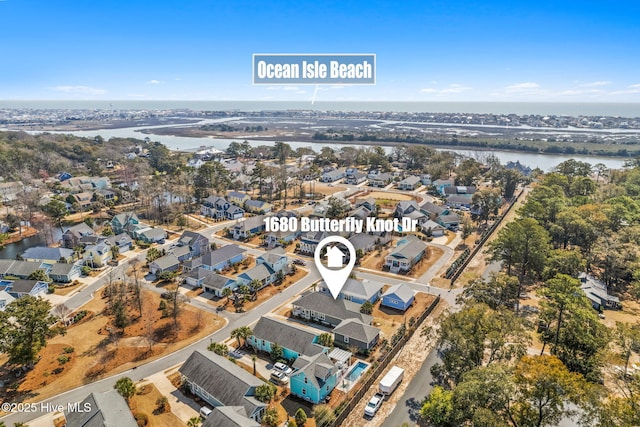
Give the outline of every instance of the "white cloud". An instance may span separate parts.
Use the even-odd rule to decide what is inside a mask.
[[[570,89],[559,92],[558,95],[563,96],[585,95],[590,94],[600,94],[607,93],[603,90],[599,89]]]
[[[532,82],[526,82],[522,83],[518,83],[504,87],[507,93],[515,93],[528,92],[537,91],[540,89],[540,85],[536,83]]]
[[[611,85],[613,83],[610,81],[593,81],[595,82],[583,83],[585,84],[580,84],[579,87],[598,87]]]
[[[472,89],[471,87],[460,84],[451,84],[443,88],[424,88],[420,90],[420,93],[433,94],[441,95],[462,93],[468,91]]]
[[[94,95],[102,95],[107,93],[107,91],[103,89],[95,88],[87,86],[78,85],[74,86],[60,85],[62,86],[57,86],[49,88],[54,91],[61,92],[71,94]]]
[[[285,86],[284,85],[283,90],[288,91],[297,91],[300,89],[296,86]]]
[[[640,84],[632,84],[634,85],[629,85],[628,88],[632,89],[636,89],[636,88],[640,89]]]
[[[156,85],[161,83],[161,81],[154,79],[147,81],[146,84],[151,84]]]

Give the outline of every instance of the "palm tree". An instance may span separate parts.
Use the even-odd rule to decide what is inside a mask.
[[[187,423],[187,427],[196,427],[200,426],[201,421],[199,417],[193,417],[189,419]]]
[[[256,376],[256,364],[257,356],[252,354],[251,359],[253,363],[253,375]]]
[[[231,333],[231,338],[236,338],[238,342],[238,349],[246,344],[246,339],[252,335],[253,334],[252,329],[247,326],[243,326],[245,327],[241,327],[234,329]],[[244,344],[240,343],[242,338],[244,340]]]
[[[226,287],[227,288],[224,288],[222,292],[222,296],[227,298],[226,303],[225,301],[225,306],[229,303],[231,295],[233,293],[231,289]]]

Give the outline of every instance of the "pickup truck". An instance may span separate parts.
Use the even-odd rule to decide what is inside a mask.
[[[384,395],[378,392],[371,398],[365,407],[364,411],[366,416],[373,417],[382,404],[384,400]]]

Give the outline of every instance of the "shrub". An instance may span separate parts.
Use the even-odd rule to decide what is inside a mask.
[[[137,423],[138,427],[144,427],[148,425],[148,417],[146,414],[142,413],[136,413],[134,416],[135,419]]]
[[[63,351],[67,354],[75,352],[74,351],[74,347],[73,347],[67,346],[69,347],[64,347]]]
[[[71,359],[67,356],[59,356],[57,359],[57,360],[60,364],[64,364],[68,362]]]

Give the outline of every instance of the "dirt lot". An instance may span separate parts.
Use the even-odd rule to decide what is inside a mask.
[[[444,254],[443,250],[437,247],[429,246],[427,250],[428,256],[417,263],[406,277],[417,278],[421,276]],[[377,251],[373,251],[364,257],[361,263],[362,267],[374,270],[383,271],[382,269],[384,262],[384,257],[388,254],[391,249],[384,251],[379,256]],[[386,272],[389,274],[395,276],[404,276]]]
[[[170,353],[210,334],[224,325],[223,319],[212,314],[187,306],[179,316],[179,327],[175,329],[172,318],[161,318],[162,313],[158,309],[160,298],[158,294],[148,291],[143,291],[143,317],[139,320],[137,310],[131,308],[129,314],[131,322],[119,339],[114,338],[113,332],[118,332],[112,325],[113,317],[103,314],[106,300],[97,296],[82,308],[90,313],[78,323],[68,328],[66,334],[53,337],[39,355],[40,361],[17,384],[17,391],[1,394],[2,401],[40,400],[59,394],[64,391],[90,382],[96,379],[125,371],[138,364]],[[7,384],[16,384],[13,376],[6,365],[6,357],[1,357],[0,378]],[[59,357],[69,358],[63,363]]]
[[[408,322],[411,317],[417,318],[420,314],[424,312],[428,306],[432,303],[435,298],[435,296],[421,292],[416,294],[413,304],[404,313],[400,311],[385,307],[381,307],[380,302],[375,303],[372,315],[374,319],[373,326],[380,328],[383,333],[384,337],[389,338],[395,333],[399,325],[405,321]]]
[[[153,384],[146,384],[138,388],[138,392],[131,399],[129,405],[131,410],[134,415],[139,414],[145,414],[149,420],[148,427],[171,427],[186,426],[183,422],[169,410],[162,412],[159,411],[156,402],[162,395]]]

